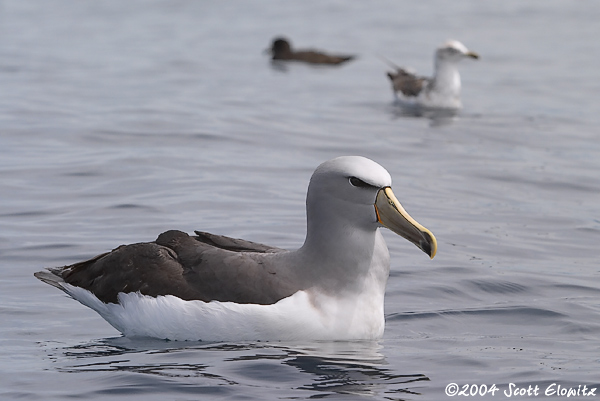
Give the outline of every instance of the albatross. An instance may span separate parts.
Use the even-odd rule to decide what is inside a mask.
[[[392,191],[390,174],[379,164],[360,156],[343,156],[325,162],[317,168],[310,179],[306,202],[307,228],[306,239],[300,248],[292,251],[244,240],[197,231],[192,236],[177,230],[163,232],[155,241],[120,246],[111,251],[72,265],[35,272],[37,278],[61,290],[84,305],[94,310],[125,336],[194,341],[293,340],[351,340],[380,338],[384,330],[384,293],[390,267],[389,252],[379,228],[386,227],[414,244],[433,259],[438,246],[434,235],[406,212]]]
[[[309,63],[309,64],[336,65],[349,61],[356,57],[352,55],[334,55],[328,54],[315,50],[301,50],[293,51],[289,40],[282,37],[278,37],[273,40],[270,51],[272,55],[272,60],[277,61],[281,60],[286,61],[299,61]]]
[[[461,42],[454,40],[449,40],[436,50],[434,60],[434,75],[430,78],[420,76],[406,69],[396,66],[394,72],[387,72],[388,76],[391,82],[396,99],[403,107],[417,109],[440,109],[459,110],[462,106],[460,97],[461,81],[458,69],[458,63],[465,58],[479,59],[479,54],[469,50]]]

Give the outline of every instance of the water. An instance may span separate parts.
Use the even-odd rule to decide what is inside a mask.
[[[486,385],[501,388],[491,399],[505,398],[510,384],[540,387],[539,398],[563,399],[543,394],[550,385],[600,387],[600,271],[596,252],[600,241],[600,115],[597,108],[600,4],[550,1],[462,2],[228,2],[118,1],[88,2],[4,0],[0,5],[0,321],[0,398],[31,400],[90,399],[98,400],[293,399],[443,400],[448,383]],[[32,277],[34,270],[73,263],[125,243],[154,240],[161,231],[174,228],[189,232],[199,229],[289,248],[299,247],[304,237],[304,199],[309,176],[320,162],[344,154],[362,154],[384,165],[394,177],[394,191],[408,211],[439,238],[438,256],[431,261],[409,243],[386,231],[393,260],[386,298],[386,333],[381,341],[341,343],[182,343],[126,339],[91,311]],[[462,63],[464,110],[458,118],[440,121],[404,116],[394,107],[381,56],[429,74],[434,46],[454,37],[482,55],[482,60]],[[313,68],[295,64],[284,70],[272,67],[262,50],[279,34],[289,35],[295,45],[360,54],[359,59],[341,68]]]

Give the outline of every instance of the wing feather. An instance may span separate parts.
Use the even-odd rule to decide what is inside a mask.
[[[388,72],[388,76],[392,83],[393,89],[396,92],[401,92],[404,96],[414,97],[418,96],[428,83],[430,79],[418,76],[402,68],[397,68],[395,72]]]
[[[36,273],[37,278],[60,289],[63,282],[88,290],[104,303],[118,303],[118,293],[138,292],[148,296],[173,295],[185,300],[201,300],[207,302],[214,300],[241,303],[272,304],[298,291],[272,261],[270,257],[286,250],[249,241],[200,232],[194,237],[180,231],[172,230],[161,234],[155,242],[123,245],[111,251],[79,263]]]

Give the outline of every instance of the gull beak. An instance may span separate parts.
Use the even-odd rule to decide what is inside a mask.
[[[418,247],[432,258],[434,257],[437,251],[437,242],[435,236],[427,229],[414,220],[404,209],[393,193],[391,187],[386,187],[379,190],[374,204],[378,222],[387,228],[411,242]]]
[[[468,57],[475,59],[479,59],[480,56],[476,52],[468,51],[469,52],[465,53],[465,56]]]

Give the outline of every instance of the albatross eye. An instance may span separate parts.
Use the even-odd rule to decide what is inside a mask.
[[[353,177],[349,177],[349,180],[350,184],[356,187],[363,188],[371,188],[374,186],[372,185],[367,183],[356,177],[352,176]]]

